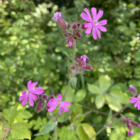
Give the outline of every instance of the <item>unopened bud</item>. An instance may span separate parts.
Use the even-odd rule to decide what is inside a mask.
[[[71,69],[74,70],[75,70],[76,66],[72,66]]]
[[[131,122],[131,124],[135,126],[140,127],[140,125],[136,122]]]
[[[40,102],[39,102],[36,109],[37,111],[38,114],[41,110],[42,103]]]
[[[77,29],[77,26],[74,22],[71,27],[72,27],[73,30]]]
[[[66,30],[67,28],[67,26],[65,22],[62,18],[59,18],[58,23],[63,30]]]
[[[69,33],[65,33],[63,34],[65,37],[69,37],[70,36]]]
[[[137,93],[137,89],[132,85],[130,85],[129,88],[128,92],[129,90],[129,92],[132,91],[136,93]]]
[[[77,37],[81,38],[81,34],[78,32],[76,33]]]
[[[87,25],[86,27],[87,23],[85,23],[82,25],[82,29],[86,29],[87,27]]]
[[[87,70],[92,70],[94,68],[92,66],[88,65],[85,66],[87,67],[83,67]]]
[[[73,40],[74,41],[72,37],[69,37],[68,39],[68,43],[71,48],[73,44]]]

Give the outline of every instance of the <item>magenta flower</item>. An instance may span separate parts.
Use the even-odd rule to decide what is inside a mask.
[[[133,130],[130,130],[127,135],[130,136],[134,134]]]
[[[44,92],[42,87],[33,88],[37,85],[38,82],[33,82],[33,84],[31,80],[30,80],[27,85],[28,89],[29,90],[24,90],[22,91],[22,95],[19,99],[19,101],[22,101],[21,105],[24,106],[26,103],[29,97],[29,104],[30,106],[34,106],[34,104],[33,100],[36,100],[37,99],[37,95],[39,95],[43,93]]]
[[[58,22],[58,23],[63,30],[66,30],[67,28],[67,26],[64,20],[63,19],[64,15],[63,17],[63,13],[59,12],[55,12],[57,13],[54,13],[54,15],[52,19],[54,22]]]
[[[129,88],[128,92],[129,90],[129,92],[132,91],[136,93],[137,93],[137,89],[132,85],[130,85]]]
[[[89,59],[86,55],[82,55],[80,58],[76,58],[76,60],[81,60],[79,61],[83,62],[85,69],[86,67],[86,61],[89,61]]]
[[[101,11],[100,9],[98,13],[97,14],[97,9],[93,7],[92,9],[91,7],[91,10],[93,18],[92,18],[88,9],[86,8],[83,10],[87,13],[85,14],[86,13],[81,13],[81,18],[82,16],[83,20],[88,21],[82,25],[85,26],[82,28],[86,28],[86,29],[85,33],[88,34],[90,34],[92,29],[92,33],[94,39],[96,40],[97,38],[97,34],[99,38],[101,38],[101,34],[99,30],[104,31],[102,32],[106,32],[108,30],[103,26],[101,25],[105,25],[107,24],[107,20],[106,19],[99,22],[98,20],[102,17],[103,13],[102,9]]]
[[[136,103],[134,105],[135,109],[137,106],[139,111],[140,109],[140,95],[137,97],[130,97],[131,101],[130,99],[130,103]]]
[[[59,110],[60,116],[62,113],[62,111],[66,112],[70,110],[66,107],[66,105],[69,106],[71,105],[71,103],[67,101],[62,102],[61,99],[62,99],[62,95],[60,93],[59,95],[58,93],[57,98],[54,98],[50,100],[47,104],[47,107],[49,107],[48,111],[51,112],[59,105],[60,105]]]

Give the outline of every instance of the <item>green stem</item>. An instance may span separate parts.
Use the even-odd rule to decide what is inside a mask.
[[[73,46],[73,53],[72,64],[73,66],[75,58],[76,52],[76,41],[74,41]],[[64,100],[70,86],[70,76],[69,79],[66,90],[64,94],[63,99]]]
[[[90,140],[91,140],[100,133],[106,128],[105,126],[109,126],[110,125],[113,123],[115,123],[113,122],[111,123],[112,120],[117,116],[131,104],[129,103],[125,105],[119,112],[115,113],[108,123],[104,125],[104,126],[104,127],[99,130],[96,134],[96,135],[93,136]]]
[[[56,126],[54,130],[54,140],[57,140],[57,123],[56,121]]]

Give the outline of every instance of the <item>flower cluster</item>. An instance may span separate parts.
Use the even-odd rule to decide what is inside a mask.
[[[133,132],[131,124],[137,127],[140,127],[140,124],[139,124],[136,122],[131,121],[128,117],[124,117],[123,120],[123,121],[127,126],[130,131],[129,131],[127,135],[130,136],[134,134],[134,132]]]
[[[94,68],[92,66],[88,65],[86,65],[86,61],[89,61],[89,59],[86,55],[82,55],[82,56],[76,59],[77,61],[75,64],[71,66],[72,74],[70,75],[74,76],[80,73],[84,74],[84,71],[87,70],[91,70]]]
[[[46,110],[47,108],[49,112],[52,112],[59,104],[60,108],[59,106],[59,112],[61,116],[62,112],[62,111],[66,112],[70,110],[66,107],[66,105],[70,106],[71,104],[70,102],[66,101],[62,102],[61,99],[62,99],[62,95],[60,94],[57,95],[57,99],[56,97],[55,99],[53,95],[48,96],[44,93],[42,92],[44,92],[42,87],[34,88],[37,84],[37,82],[35,82],[29,81],[27,85],[28,89],[26,92],[26,90],[22,91],[22,95],[19,99],[19,101],[22,101],[22,105],[23,107],[26,103],[29,97],[29,104],[30,106],[34,106],[34,104],[33,100],[35,100],[37,104],[37,112],[38,114],[41,110],[41,107],[45,108],[46,106]]]

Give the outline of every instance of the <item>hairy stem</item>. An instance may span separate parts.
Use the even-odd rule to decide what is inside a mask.
[[[72,64],[73,66],[75,58],[76,52],[76,41],[74,41],[73,46],[73,53]],[[70,76],[69,79],[66,90],[64,94],[63,99],[64,100],[70,86]]]
[[[56,126],[54,130],[54,140],[57,140],[57,123],[56,121]]]

